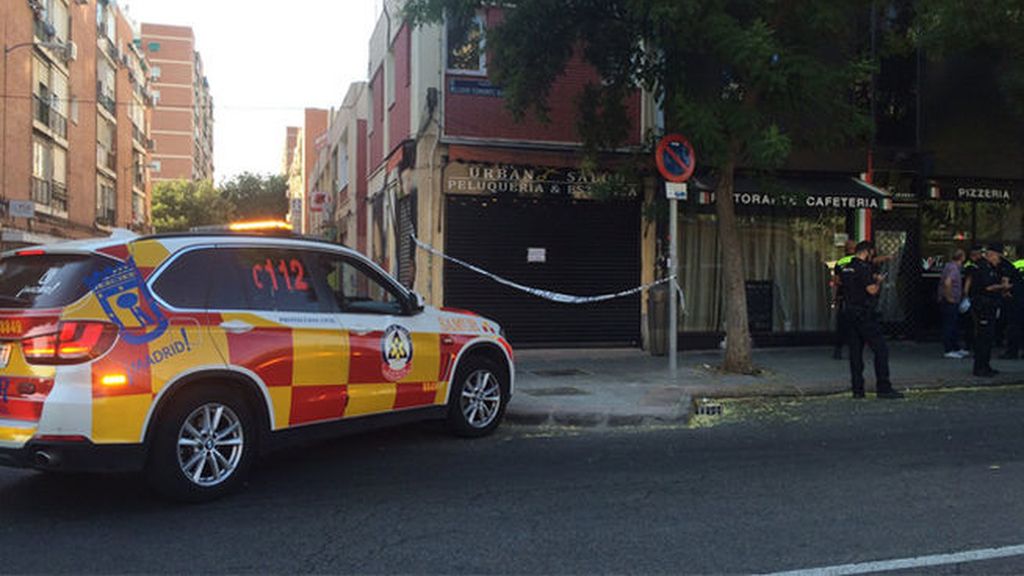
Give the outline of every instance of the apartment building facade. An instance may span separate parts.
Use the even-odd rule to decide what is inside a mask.
[[[367,114],[367,254],[435,305],[471,309],[499,320],[518,344],[640,344],[642,303],[640,295],[614,300],[600,307],[557,304],[501,285],[416,246],[413,237],[441,252],[520,283],[567,293],[584,294],[633,288],[654,275],[653,242],[648,250],[643,238],[653,239],[653,230],[640,216],[646,190],[640,181],[623,198],[598,202],[593,189],[642,146],[649,107],[639,90],[628,99],[629,131],[621,150],[601,158],[598,167],[584,168],[583,142],[576,125],[576,102],[587,84],[601,81],[596,71],[577,56],[551,88],[549,123],[530,116],[518,122],[507,109],[502,89],[488,79],[485,30],[503,17],[500,9],[483,6],[472,20],[411,28],[401,17],[401,2],[388,2],[371,38]]]
[[[153,181],[179,180],[214,180],[213,145],[214,103],[200,53],[196,49],[195,35],[191,27],[149,23],[142,23],[141,28],[141,47],[152,66],[152,88],[155,98],[152,135],[154,145],[152,153],[154,164]]]
[[[310,219],[313,226],[313,233],[352,247],[362,252],[367,252],[366,233],[369,215],[366,206],[366,142],[368,96],[367,85],[364,81],[351,84],[340,107],[330,111],[326,140],[319,149],[310,181],[311,190]]]
[[[286,147],[284,156],[287,167],[286,175],[288,183],[289,211],[286,217],[296,231],[304,234],[317,235],[321,234],[322,213],[310,209],[312,201],[313,184],[311,180],[319,152],[326,145],[330,111],[322,109],[308,108],[303,111],[303,125],[299,127],[291,127],[287,129]]]
[[[107,234],[114,226],[146,231],[150,226],[149,134],[152,97],[149,86],[150,66],[136,44],[137,29],[115,2],[103,0],[11,0],[3,3],[1,35],[4,51],[2,76],[4,96],[0,137],[0,191],[2,195],[4,248]]]

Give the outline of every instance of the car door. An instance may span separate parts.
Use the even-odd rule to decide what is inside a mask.
[[[226,262],[210,298],[210,311],[219,313],[219,320],[210,328],[224,336],[213,340],[225,343],[223,353],[229,366],[254,373],[266,387],[273,406],[275,429],[339,419],[343,416],[348,401],[346,389],[349,357],[347,335],[340,327],[333,306],[319,284],[311,279],[308,251],[296,248],[269,245],[265,246],[217,246]]]
[[[391,280],[365,261],[350,254],[324,253],[319,256],[318,274],[331,294],[339,324],[346,333],[350,350],[348,381],[349,402],[344,417],[352,417],[433,405],[440,399],[438,382],[440,338],[437,328],[430,329],[429,324],[419,315],[411,313],[407,294]]]

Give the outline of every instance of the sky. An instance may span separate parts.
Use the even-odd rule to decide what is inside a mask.
[[[301,125],[305,107],[339,107],[350,83],[366,79],[369,41],[382,0],[120,0],[120,4],[135,22],[187,25],[193,28],[214,101],[214,150],[215,178],[218,183],[245,171],[260,173],[278,173],[281,167],[287,125]]]

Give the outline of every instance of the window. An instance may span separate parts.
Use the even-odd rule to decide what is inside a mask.
[[[485,22],[482,13],[469,18],[448,18],[446,28],[448,52],[447,69],[457,71],[486,72],[485,54],[486,50],[485,35]]]
[[[364,265],[340,256],[324,254],[318,258],[317,275],[325,279],[328,288],[340,312],[346,313],[399,315],[404,313],[404,308],[398,291]]]
[[[208,292],[209,308],[219,310],[253,310],[314,313],[329,311],[329,305],[320,298],[315,285],[309,277],[306,259],[301,251],[272,248],[220,248],[191,252],[181,257],[159,277],[154,287],[158,294],[174,306],[183,307],[203,307],[195,304],[202,301]]]
[[[53,0],[50,4],[51,15],[51,22],[55,31],[54,40],[62,44],[68,43],[69,35],[69,29],[70,21],[68,7],[63,0]]]
[[[394,105],[395,101],[396,85],[395,87],[396,79],[395,60],[393,51],[389,50],[387,54],[386,61],[385,93],[387,106],[389,108]]]
[[[105,267],[113,265],[113,261],[97,256],[57,255],[39,255],[37,256],[17,256],[0,260],[0,302],[5,307],[34,309],[63,307],[74,302],[86,294],[88,290],[86,283],[87,278]]]
[[[104,225],[113,226],[116,220],[116,202],[117,200],[115,183],[111,180],[102,176],[97,179],[96,215],[97,222]]]
[[[216,299],[222,303],[231,303],[231,297],[237,285],[233,285],[229,277],[222,277],[217,273],[224,274],[226,259],[224,254],[211,249],[204,249],[185,253],[175,260],[166,270],[162,272],[153,285],[153,292],[173,307],[184,309],[206,309],[211,290],[218,290]],[[222,279],[218,282],[202,281],[216,277]],[[227,308],[240,308],[240,306],[227,306]]]
[[[52,145],[48,142],[38,137],[33,139],[33,177],[42,180],[50,180],[51,168],[53,162],[52,155]]]
[[[97,118],[97,164],[109,170],[114,171],[116,167],[116,150],[115,146],[116,138],[116,130],[114,125],[108,120],[99,115]]]
[[[156,53],[160,51],[162,45],[158,42],[149,42],[147,45],[148,51],[152,53]]]

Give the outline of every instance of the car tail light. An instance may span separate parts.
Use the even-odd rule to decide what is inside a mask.
[[[34,330],[22,340],[22,351],[25,358],[30,364],[70,364],[86,362],[104,354],[116,342],[117,328],[114,324],[100,322],[62,321],[55,325],[43,326]]]

